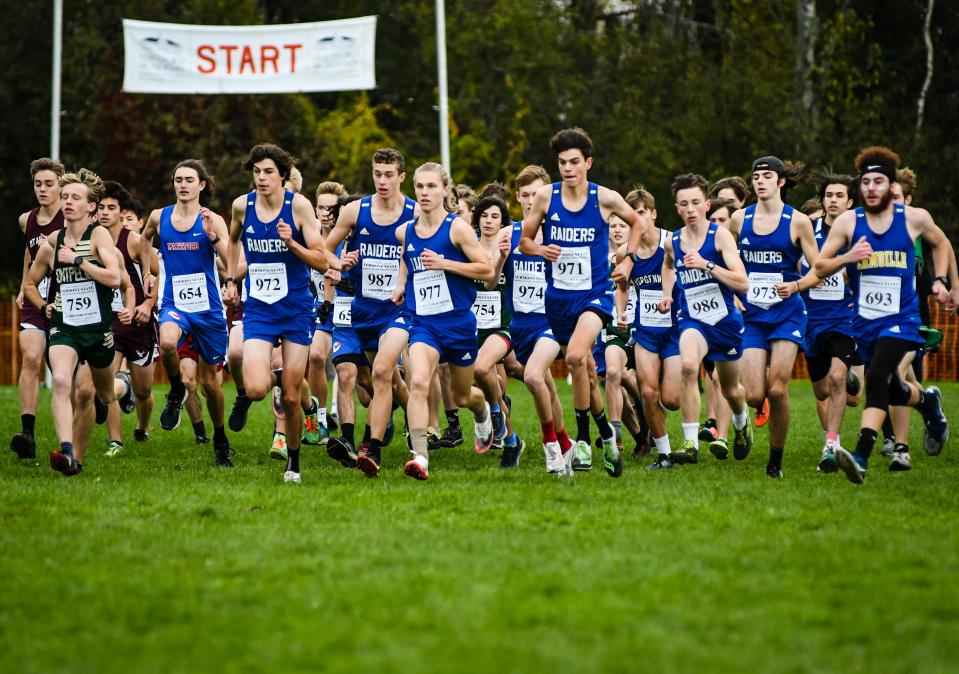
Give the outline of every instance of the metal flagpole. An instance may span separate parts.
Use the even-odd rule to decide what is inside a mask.
[[[441,164],[452,174],[449,144],[449,121],[446,52],[445,17],[445,0],[436,0],[436,30],[438,75],[439,85],[439,119],[441,158]]]
[[[53,43],[53,63],[51,109],[50,156],[54,159],[59,159],[60,149],[61,86],[62,29],[63,14],[62,9],[62,0],[54,0]]]

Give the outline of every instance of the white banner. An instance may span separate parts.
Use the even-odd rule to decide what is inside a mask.
[[[375,88],[375,42],[376,16],[333,21],[264,26],[209,26],[161,23],[123,19],[125,62],[123,90],[132,93],[276,93],[310,91],[337,91]]]

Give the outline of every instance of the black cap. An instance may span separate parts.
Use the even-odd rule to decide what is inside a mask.
[[[761,171],[773,171],[777,173],[777,175],[782,175],[785,171],[785,166],[781,159],[774,156],[766,156],[756,159],[753,163],[752,172]]]

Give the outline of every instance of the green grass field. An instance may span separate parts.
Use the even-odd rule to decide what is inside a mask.
[[[476,456],[469,445],[433,454],[430,482],[420,484],[401,475],[405,445],[399,437],[384,455],[384,474],[375,481],[333,463],[322,448],[305,448],[302,486],[283,485],[281,464],[267,458],[271,418],[266,402],[255,405],[247,432],[234,438],[236,470],[212,468],[212,448],[194,445],[187,418],[176,432],[152,431],[151,440],[112,460],[102,457],[104,430],[97,427],[82,477],[66,479],[50,470],[46,457],[55,440],[46,394],[38,418],[39,461],[19,463],[8,450],[0,464],[0,672],[635,672],[959,672],[959,425],[942,456],[930,459],[921,450],[921,421],[912,420],[913,472],[892,475],[876,450],[865,486],[813,471],[822,442],[808,381],[792,384],[794,411],[782,482],[765,478],[766,432],[757,431],[754,453],[746,462],[718,462],[707,453],[698,465],[655,474],[640,469],[650,460],[628,458],[625,475],[614,482],[599,467],[568,482],[546,476],[533,407],[515,382],[516,424],[530,445],[518,470],[503,472],[495,455]],[[19,430],[16,389],[0,388],[1,437]],[[959,424],[959,384],[943,385],[947,416]],[[845,423],[844,444],[852,445],[859,411],[852,411]],[[670,421],[674,446],[682,439],[676,415]]]

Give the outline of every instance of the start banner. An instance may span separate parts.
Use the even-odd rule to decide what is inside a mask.
[[[123,90],[132,93],[274,93],[371,89],[375,87],[375,42],[376,16],[368,16],[345,20],[266,26],[210,26],[162,23],[123,19],[125,60]]]

